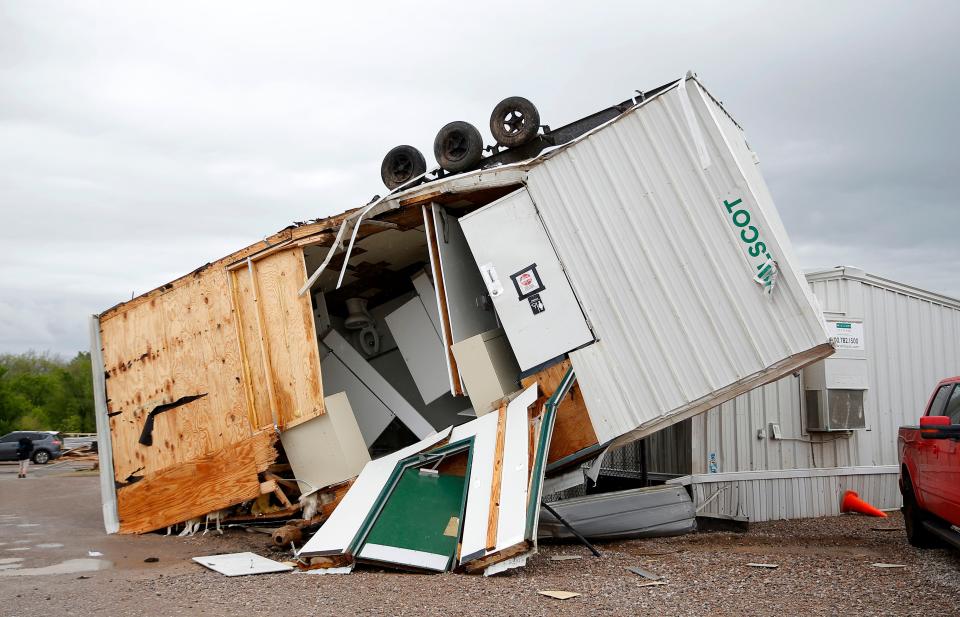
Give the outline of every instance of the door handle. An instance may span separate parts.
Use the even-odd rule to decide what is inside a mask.
[[[494,263],[490,262],[480,266],[481,273],[489,294],[491,298],[495,298],[501,295],[504,290],[503,286],[499,279]]]

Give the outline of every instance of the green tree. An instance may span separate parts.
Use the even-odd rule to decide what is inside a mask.
[[[0,431],[5,432],[12,430],[56,430],[66,432],[94,432],[95,428],[92,375],[90,354],[82,351],[69,361],[47,353],[28,352],[21,354],[0,354]]]

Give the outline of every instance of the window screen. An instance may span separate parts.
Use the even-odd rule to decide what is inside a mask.
[[[960,386],[958,386],[953,389],[952,395],[950,397],[943,415],[945,415],[951,418],[951,424],[960,424]]]
[[[934,416],[944,415],[943,411],[951,390],[953,388],[953,384],[949,384],[940,387],[935,396],[931,404],[927,415]]]

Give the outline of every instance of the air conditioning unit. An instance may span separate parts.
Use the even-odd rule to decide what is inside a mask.
[[[866,355],[863,337],[863,325],[861,321],[828,321],[827,325],[837,349],[835,355],[803,369],[804,405],[807,431],[847,431],[866,428],[864,408],[864,394],[868,388]]]
[[[866,428],[863,402],[864,398],[864,390],[842,389],[828,389],[824,390],[805,390],[806,424],[808,431],[846,431]]]

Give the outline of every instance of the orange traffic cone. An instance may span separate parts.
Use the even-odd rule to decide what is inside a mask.
[[[851,490],[847,490],[843,495],[840,508],[841,513],[853,512],[876,517],[887,517],[887,514],[861,499],[855,491]]]

